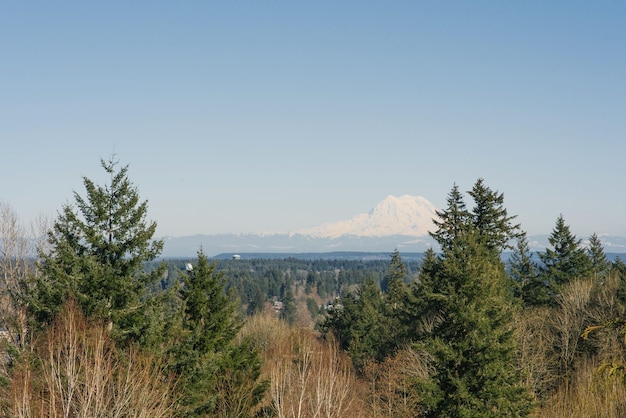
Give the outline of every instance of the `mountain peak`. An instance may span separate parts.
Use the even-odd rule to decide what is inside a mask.
[[[395,235],[400,235],[420,237],[427,235],[433,226],[432,220],[436,217],[435,208],[428,200],[422,197],[405,194],[398,197],[390,195],[377,204],[374,208],[367,213],[359,214],[347,221],[342,221],[302,230],[297,232],[301,234],[327,238],[335,238],[345,235],[350,235],[366,237],[379,237]]]

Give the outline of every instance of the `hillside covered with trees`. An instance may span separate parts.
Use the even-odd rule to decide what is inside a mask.
[[[100,161],[110,180],[102,186],[84,177],[84,190],[60,210],[56,219],[27,231],[6,203],[0,209],[2,363],[0,385],[2,416],[13,417],[323,417],[382,417],[623,416],[625,411],[624,334],[626,323],[626,267],[620,258],[608,261],[598,235],[591,236],[587,247],[572,233],[563,216],[557,218],[546,250],[533,255],[523,230],[504,206],[504,195],[478,179],[466,194],[454,185],[447,197],[447,206],[438,212],[433,235],[441,250],[425,252],[421,261],[403,261],[401,252],[391,251],[387,260],[304,260],[294,259],[209,260],[200,247],[194,260],[161,260],[163,242],[153,238],[157,223],[148,220],[148,206],[128,177],[128,168],[111,159]]]

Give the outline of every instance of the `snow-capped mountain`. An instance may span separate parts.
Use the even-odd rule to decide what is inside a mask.
[[[365,237],[382,237],[396,235],[419,237],[427,235],[429,231],[433,230],[433,219],[436,218],[435,207],[426,199],[420,196],[405,195],[398,197],[390,195],[374,207],[370,212],[357,215],[350,220],[337,222],[298,231],[295,233],[323,238],[336,238],[346,235]]]
[[[427,233],[433,230],[433,220],[436,216],[435,207],[426,199],[420,196],[403,195],[399,197],[389,196],[375,206],[370,212],[357,215],[350,220],[331,223],[288,233],[264,234],[238,234],[198,235],[183,237],[166,237],[163,255],[167,257],[193,256],[201,246],[207,255],[226,253],[251,252],[257,253],[268,252],[283,252],[287,253],[341,251],[384,251],[389,253],[395,249],[410,252],[419,252],[431,247],[434,243]]]
[[[433,219],[437,218],[434,206],[426,199],[419,196],[404,195],[399,197],[389,196],[375,206],[370,212],[357,215],[351,219],[288,233],[262,234],[249,233],[242,234],[198,235],[182,237],[164,237],[163,257],[194,257],[198,249],[202,248],[206,255],[248,253],[311,253],[357,251],[364,252],[383,252],[390,253],[395,249],[404,252],[422,252],[432,247],[438,248],[436,242],[427,233],[434,230]],[[601,237],[606,253],[619,254],[626,253],[626,237],[620,237],[607,235]],[[534,235],[528,237],[531,251],[543,251],[548,245],[548,235]]]

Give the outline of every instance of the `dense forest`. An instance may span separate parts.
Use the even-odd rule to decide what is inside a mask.
[[[403,260],[402,254],[392,248],[385,260],[263,259],[210,260],[200,248],[194,260],[161,260],[162,242],[153,238],[157,223],[147,220],[148,206],[128,177],[128,168],[111,159],[100,162],[111,180],[102,186],[84,177],[84,194],[77,193],[52,222],[41,221],[32,232],[22,225],[7,203],[0,206],[1,334],[0,411],[6,417],[255,417],[473,417],[530,416],[617,417],[626,415],[624,359],[626,295],[626,266],[619,257],[609,261],[598,236],[592,235],[585,246],[571,231],[563,216],[557,218],[545,251],[531,253],[525,232],[504,206],[504,195],[478,179],[466,194],[454,185],[447,197],[447,206],[437,213],[432,235],[440,249],[427,251],[420,260]]]

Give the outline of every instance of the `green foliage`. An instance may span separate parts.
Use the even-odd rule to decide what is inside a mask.
[[[237,312],[237,304],[225,291],[225,284],[222,272],[216,270],[215,264],[210,264],[207,257],[199,250],[197,264],[182,274],[182,281],[180,291],[180,316],[174,327],[168,350],[171,359],[171,368],[180,378],[182,394],[180,401],[181,412],[184,417],[209,416],[223,412],[233,397],[242,395],[241,388],[249,388],[251,397],[245,398],[248,405],[247,412],[259,402],[265,387],[257,383],[260,373],[260,360],[248,341],[236,342],[235,338],[243,323]]]
[[[288,323],[292,325],[295,324],[297,315],[297,306],[291,282],[290,280],[289,282],[285,283],[281,292],[283,305],[282,309],[280,313],[280,317]]]
[[[436,228],[436,232],[430,232],[430,235],[438,242],[442,249],[450,248],[456,237],[471,224],[471,215],[467,209],[462,195],[457,185],[455,183],[447,198],[447,209],[435,212],[439,219],[434,219],[433,222]]]
[[[437,230],[429,234],[438,242],[443,250],[449,249],[457,237],[465,231],[471,228],[477,231],[479,239],[483,242],[485,246],[495,254],[499,254],[504,250],[511,247],[509,242],[519,236],[520,225],[511,223],[517,216],[509,216],[507,210],[504,206],[504,195],[486,186],[483,179],[478,179],[468,194],[474,199],[474,205],[472,211],[468,211],[462,195],[456,183],[448,195],[446,209],[435,212],[439,218],[433,221]]]
[[[27,299],[30,312],[39,324],[45,324],[51,321],[65,300],[74,295],[86,315],[99,318],[109,322],[114,337],[121,342],[137,341],[145,343],[159,331],[155,329],[159,322],[153,317],[155,300],[150,300],[148,290],[151,285],[158,282],[166,267],[162,265],[149,273],[143,272],[144,264],[156,258],[162,250],[163,241],[151,241],[156,228],[156,222],[146,222],[147,201],[140,201],[138,191],[127,177],[128,165],[117,170],[117,162],[112,160],[107,161],[101,160],[101,165],[110,177],[110,183],[102,187],[84,176],[85,196],[74,192],[75,206],[68,204],[64,206],[48,235],[49,253],[41,253],[40,274],[33,279]]]
[[[320,325],[320,329],[324,334],[333,333],[339,342],[341,348],[348,352],[357,370],[362,373],[365,365],[370,361],[381,361],[388,356],[391,344],[389,330],[384,314],[385,310],[385,304],[382,293],[371,278],[365,280],[360,286],[356,295],[348,294],[341,300],[341,304],[335,304]]]
[[[318,316],[320,313],[320,308],[314,298],[307,298],[306,302],[307,306],[307,308],[313,320],[316,320]]]
[[[517,244],[509,260],[509,268],[514,296],[521,299],[525,306],[542,306],[548,304],[551,298],[549,292],[549,288],[546,284],[543,277],[539,274],[538,267],[532,259],[532,256],[525,233],[522,233],[518,239]]]
[[[433,376],[418,386],[429,416],[456,416],[460,417],[497,416],[525,416],[530,412],[532,404],[528,395],[521,384],[521,378],[515,366],[516,356],[516,347],[511,325],[513,309],[502,263],[493,257],[493,249],[487,246],[477,230],[469,229],[457,235],[444,251],[440,263],[433,276],[426,280],[421,288],[424,307],[423,314],[431,324],[429,331],[416,345],[432,355]]]
[[[406,265],[402,261],[399,251],[396,248],[391,255],[387,270],[381,282],[381,290],[384,292],[394,294],[393,298],[396,299],[401,296],[395,294],[400,292],[404,285],[408,273]]]
[[[576,278],[586,277],[591,270],[591,261],[585,251],[581,246],[581,241],[571,232],[562,215],[557,218],[556,224],[549,238],[549,242],[552,248],[546,248],[545,252],[540,252],[539,256],[543,264],[542,273],[543,278],[548,285],[551,296],[558,294],[561,287]]]
[[[591,263],[591,273],[595,279],[600,280],[604,279],[610,270],[611,264],[607,259],[602,243],[597,234],[593,233],[589,240],[589,246],[587,249],[587,254]]]
[[[493,251],[499,255],[503,250],[512,248],[509,243],[511,239],[519,237],[520,224],[513,224],[512,222],[517,216],[509,216],[507,210],[504,206],[504,198],[503,194],[492,190],[484,184],[484,180],[481,177],[475,184],[469,194],[473,198],[475,205],[472,211],[472,223],[475,229],[478,233],[480,239],[489,250]]]

